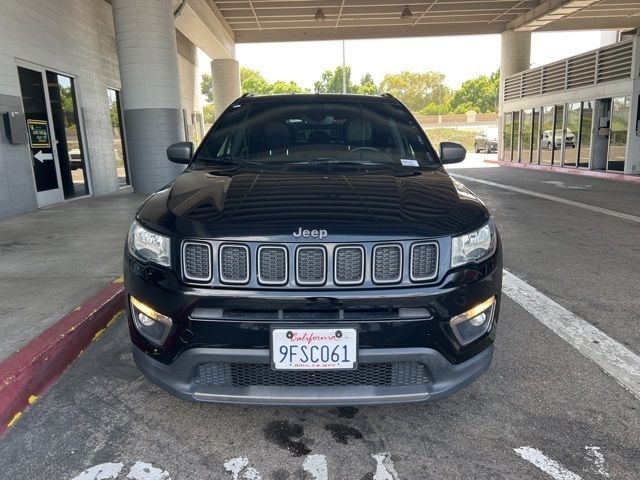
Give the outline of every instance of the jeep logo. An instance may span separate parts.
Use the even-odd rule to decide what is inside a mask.
[[[316,229],[311,230],[305,229],[303,230],[300,226],[297,232],[293,232],[293,236],[297,238],[303,237],[306,238],[312,237],[321,240],[326,237],[328,234],[327,230],[321,229],[320,230]]]

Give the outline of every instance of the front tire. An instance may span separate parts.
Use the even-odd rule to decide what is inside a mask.
[[[474,144],[474,150],[476,154],[479,153],[480,153],[480,148],[479,150],[478,145],[476,141]]]

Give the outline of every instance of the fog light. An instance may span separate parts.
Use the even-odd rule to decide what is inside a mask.
[[[491,329],[496,300],[495,297],[491,297],[468,311],[454,317],[450,321],[452,329],[459,343],[464,346],[480,338],[484,335]]]
[[[163,343],[169,333],[172,322],[171,318],[154,310],[134,297],[130,297],[131,311],[133,320],[136,328],[140,333],[145,338],[155,345],[159,345]]]

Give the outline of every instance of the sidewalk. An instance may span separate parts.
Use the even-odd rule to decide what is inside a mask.
[[[47,328],[90,298],[119,276],[122,271],[122,255],[126,234],[138,207],[144,200],[146,196],[127,192],[120,192],[115,194],[78,200],[0,221],[0,363]]]

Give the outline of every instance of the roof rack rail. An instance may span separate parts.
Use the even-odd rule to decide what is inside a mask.
[[[253,97],[254,97],[254,93],[248,92],[243,94],[242,94],[240,98]]]

